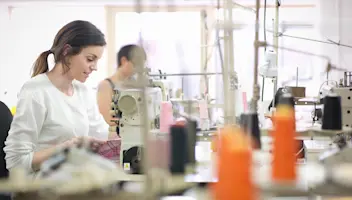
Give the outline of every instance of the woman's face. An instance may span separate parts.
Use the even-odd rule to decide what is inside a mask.
[[[104,51],[104,47],[102,46],[88,46],[90,47],[83,48],[81,52],[77,55],[71,57],[69,61],[70,66],[69,64],[70,69],[68,73],[72,78],[81,82],[84,83],[92,72],[97,70],[97,64],[98,60],[102,57]]]
[[[123,74],[127,77],[125,78],[130,78],[137,73],[136,67],[133,62],[128,60],[124,57],[122,57],[121,62],[122,66],[121,64],[121,68],[123,72]],[[145,62],[146,62],[144,59],[142,66],[145,67]]]
[[[126,57],[122,57],[120,61],[121,62],[121,66],[123,73],[127,79],[128,78],[129,78],[136,74],[135,73],[139,71],[139,67],[145,68],[146,56],[146,55],[145,51],[141,48],[140,47],[136,47],[132,49],[130,53],[131,54],[131,58],[129,61]]]
[[[123,72],[123,73],[126,77],[127,78],[128,78],[134,75],[135,71],[133,62],[128,60],[127,59],[126,57],[122,57],[121,60],[121,68]]]

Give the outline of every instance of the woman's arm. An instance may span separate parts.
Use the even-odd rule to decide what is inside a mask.
[[[79,138],[72,138],[72,139],[65,142],[57,145],[53,147],[48,148],[34,153],[32,163],[32,167],[33,171],[37,171],[40,170],[40,167],[43,162],[51,157],[55,152],[58,149],[72,146],[79,143]]]
[[[47,156],[43,156],[50,153],[52,151],[45,151],[47,153],[35,152],[35,148],[37,143],[39,133],[40,133],[45,120],[46,112],[46,108],[40,103],[35,95],[32,91],[21,91],[18,102],[17,107],[17,111],[13,119],[5,144],[4,151],[6,155],[5,157],[7,169],[11,169],[15,167],[23,167],[30,172],[37,168],[41,163]]]
[[[33,154],[32,167],[33,171],[37,171],[40,170],[40,167],[42,163],[46,160],[50,158],[50,156],[54,154],[57,149],[56,147],[53,147],[46,149],[36,152]]]
[[[104,80],[99,84],[97,95],[97,99],[99,110],[99,111],[104,118],[105,122],[108,124],[113,126],[117,124],[113,121],[113,118],[110,112],[111,110],[112,96],[113,94],[112,89],[108,81]]]
[[[36,94],[31,87],[25,85],[22,89],[19,95],[19,99],[17,105],[17,111],[14,117],[5,143],[4,152],[5,152],[6,168],[10,170],[15,167],[22,167],[29,172],[31,172],[39,170],[42,163],[50,157],[55,151],[58,148],[69,146],[76,143],[76,139],[74,138],[61,144],[59,144],[50,148],[39,151],[35,151],[39,135],[41,131],[47,114],[47,110],[44,104]]]

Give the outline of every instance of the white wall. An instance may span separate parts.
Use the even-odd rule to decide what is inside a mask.
[[[322,36],[326,39],[330,39],[337,42],[340,41],[341,45],[342,44],[352,45],[352,14],[351,10],[352,6],[352,0],[320,0],[318,6],[319,4],[320,16],[320,32]],[[324,55],[327,55],[331,58],[333,63],[337,65],[350,71],[352,71],[352,49],[343,47],[339,47],[335,45],[320,44]],[[337,80],[343,77],[343,72],[334,72],[330,73],[330,79]]]
[[[82,6],[78,7],[70,6],[64,6],[60,7],[52,6],[27,6],[14,8],[9,18],[8,13],[3,11],[7,11],[6,7],[1,10],[0,20],[1,28],[0,35],[0,45],[1,43],[0,58],[1,62],[0,67],[0,75],[1,79],[0,90],[0,100],[5,101],[8,106],[15,106],[17,101],[17,94],[25,82],[30,78],[32,67],[34,62],[41,52],[46,51],[50,49],[55,36],[58,30],[67,23],[74,20],[86,20],[92,22],[105,33],[105,10],[103,6],[92,7],[88,6]],[[87,80],[87,85],[92,88],[96,86],[98,82],[105,78],[107,73],[107,69],[105,55],[98,63],[98,71],[93,73],[91,78]],[[49,56],[49,63],[53,60],[52,56]]]
[[[279,77],[278,86],[296,86],[296,68],[299,67],[298,86],[306,87],[306,96],[318,95],[318,89],[324,76],[319,75],[322,70],[319,58],[305,55],[305,54],[279,49]],[[239,76],[239,80],[242,90],[246,91],[248,99],[252,97],[253,81],[254,49],[253,50],[254,31],[253,26],[249,26],[243,29],[234,31],[234,55],[235,69]],[[319,28],[317,24],[319,17],[318,8],[311,6],[295,8],[285,7],[280,9],[280,15],[279,19],[280,23],[294,24],[294,26],[288,26],[284,33],[289,36],[302,37],[314,39],[321,39]],[[290,37],[279,37],[279,46],[316,54],[321,54],[319,43],[298,39],[294,39]],[[234,20],[242,21],[240,23],[249,23],[254,24],[254,14],[249,12],[243,12],[242,10],[234,9]],[[259,82],[262,89],[265,88],[263,96],[265,100],[271,100],[273,96],[273,84],[270,79],[266,79],[264,88],[260,77]],[[218,83],[210,86],[211,93],[219,97],[223,94],[222,87],[221,77],[217,76],[218,79],[212,81]],[[275,8],[268,8],[266,12],[266,29],[272,30],[272,20],[275,16]],[[264,64],[264,50],[262,47],[259,52],[259,66]],[[268,43],[273,44],[273,34],[266,32],[266,38]],[[263,25],[264,19],[264,9],[261,9],[260,16],[260,20]],[[220,64],[216,61],[214,70],[220,71]],[[264,40],[264,32],[262,28],[260,31],[260,40]],[[218,59],[217,49],[215,54]],[[302,26],[307,24],[311,26]],[[286,1],[281,1],[286,3]]]
[[[8,95],[7,96],[8,91],[6,85],[8,85],[9,70],[8,63],[10,62],[7,55],[8,55],[9,50],[13,48],[12,47],[10,41],[8,40],[9,36],[9,22],[8,7],[6,6],[1,6],[0,4],[0,25],[1,29],[0,34],[0,47],[1,45],[0,52],[0,100],[6,103],[8,103],[9,102]]]
[[[0,21],[1,29],[6,31],[0,31],[0,43],[3,48],[0,48],[0,100],[7,101],[12,105],[16,102],[16,94],[23,82],[29,77],[30,69],[35,58],[39,53],[50,48],[50,42],[59,27],[68,21],[72,20],[72,16],[58,22],[53,22],[54,15],[59,16],[58,18],[63,18],[62,12],[58,11],[52,13],[50,10],[44,9],[39,13],[29,14],[28,19],[24,16],[11,19],[16,21],[27,20],[28,22],[26,26],[10,24],[8,19],[7,8],[3,3],[6,2],[23,2],[39,2],[35,0],[14,0],[10,1],[1,1],[0,6]],[[338,41],[340,38],[342,43],[352,43],[352,39],[349,36],[352,29],[348,25],[351,21],[351,15],[348,8],[352,6],[352,0],[282,0],[282,4],[313,4],[318,2],[318,13],[311,12],[311,10],[306,13],[297,13],[295,8],[293,13],[288,11],[280,14],[282,19],[297,21],[307,20],[320,22],[320,33],[326,37]],[[285,39],[282,45],[293,43],[299,45],[300,49],[328,55],[332,57],[333,62],[343,67],[348,67],[349,59],[349,55],[351,50],[329,45],[320,44],[321,48],[319,51],[310,47],[311,43],[296,42],[292,40]],[[90,0],[62,0],[61,2],[69,2],[82,3],[84,2],[95,3],[99,2],[101,10],[96,18],[96,11],[91,11],[95,15],[89,17],[89,9],[81,15],[73,9],[66,13],[77,13],[78,18],[85,19],[90,19],[101,25],[105,24],[104,20],[103,3],[116,4],[127,1],[121,0],[106,0],[102,1]],[[292,66],[300,58],[287,59],[289,53],[283,53],[281,56],[285,66],[292,63]],[[37,35],[35,30],[41,27],[51,27],[52,32],[45,35],[40,35],[40,30]],[[305,37],[312,37],[316,39],[314,34],[308,35],[304,32],[293,32],[287,34],[291,34]],[[253,4],[255,0],[240,0],[235,2],[247,4]],[[250,72],[252,68],[252,64],[239,64],[249,70]],[[322,63],[309,61],[309,66],[317,66]],[[186,0],[182,2],[189,2],[193,3],[200,2],[205,2],[200,0]],[[332,73],[330,77],[335,79],[342,73]],[[267,15],[267,20],[271,20],[272,13],[269,9]],[[97,79],[103,78],[106,73],[100,70],[101,73]],[[56,0],[43,0],[40,2],[59,2]],[[340,12],[337,12],[337,2],[340,2]],[[268,4],[272,4],[274,0],[268,0]],[[22,45],[21,41],[26,41],[26,45]],[[313,87],[309,84],[313,91],[316,85]],[[252,37],[250,37],[248,42],[252,41]],[[6,98],[3,94],[7,91]],[[206,1],[209,2],[216,3],[216,1]],[[252,81],[248,81],[250,86]],[[267,39],[270,40],[270,34]]]

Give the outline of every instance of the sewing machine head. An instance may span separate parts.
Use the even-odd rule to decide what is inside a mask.
[[[161,106],[162,96],[161,90],[158,86],[154,88],[146,88],[146,99],[144,99],[143,91],[139,89],[132,89],[121,91],[119,97],[117,105],[118,109],[122,112],[122,116],[119,123],[119,127],[120,135],[122,139],[121,148],[121,156],[120,161],[125,171],[136,173],[140,173],[139,161],[140,161],[139,154],[140,156],[140,149],[143,145],[143,134],[145,130],[143,122],[143,117],[147,117],[147,122],[150,130],[159,128],[160,104]],[[143,104],[147,105],[148,112],[148,116],[146,116],[143,108]]]
[[[153,80],[152,82],[152,86],[155,87],[159,87],[161,90],[162,95],[162,99],[163,101],[167,101],[171,99],[172,97],[172,82],[168,80],[164,79],[159,79],[161,80]]]
[[[135,126],[142,126],[143,121],[143,117],[146,117],[142,106],[145,102],[147,104],[148,114],[147,118],[150,125],[150,129],[153,129],[159,125],[154,121],[158,121],[159,116],[160,112],[160,105],[162,100],[161,89],[159,88],[147,88],[146,93],[147,99],[144,99],[143,91],[139,89],[130,89],[121,91],[118,99],[117,104],[118,109],[123,113],[120,120],[120,135],[122,136],[128,131],[128,127]]]

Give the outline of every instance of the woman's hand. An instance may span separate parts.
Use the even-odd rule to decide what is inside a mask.
[[[86,142],[90,144],[90,148],[91,147],[93,151],[97,151],[100,147],[102,145],[106,143],[106,141],[97,139],[93,137],[87,136],[81,136],[79,137],[75,137],[69,140],[68,140],[60,145],[61,146],[65,148],[70,147],[77,145],[81,145]]]
[[[106,143],[106,141],[98,139],[93,137],[87,136],[80,136],[82,137],[78,137],[78,142],[79,140],[78,144],[82,144],[83,142],[87,142],[90,146],[90,147],[94,152],[98,151],[98,150],[101,146],[102,145]]]
[[[58,146],[64,148],[68,148],[79,144],[80,143],[80,139],[77,137],[73,137],[75,138],[70,138],[72,139],[68,140]]]
[[[86,140],[87,138],[90,144],[90,146],[94,152],[98,151],[101,146],[106,143],[106,141],[94,138],[95,137],[86,137]]]

